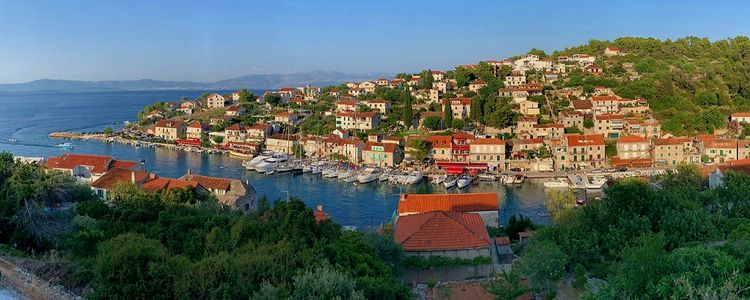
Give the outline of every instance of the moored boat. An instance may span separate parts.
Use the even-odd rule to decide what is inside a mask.
[[[460,177],[457,182],[457,185],[459,189],[464,188],[468,186],[472,183],[474,178],[470,176],[466,175],[464,175]]]
[[[449,176],[444,179],[443,184],[445,188],[450,188],[454,187],[457,183],[458,178],[454,176]]]
[[[547,188],[569,188],[569,185],[566,179],[562,178],[556,178],[558,179],[551,180],[544,182],[544,186]]]

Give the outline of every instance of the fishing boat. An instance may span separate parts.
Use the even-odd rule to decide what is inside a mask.
[[[389,181],[391,174],[387,172],[385,172],[378,176],[378,181],[381,182]]]
[[[459,189],[464,188],[468,186],[472,183],[474,178],[470,176],[466,175],[460,176],[457,182],[457,185]]]
[[[443,183],[443,182],[447,176],[448,175],[436,175],[431,181],[431,183],[437,185]]]
[[[379,170],[371,168],[367,168],[357,177],[357,181],[360,183],[364,184],[372,182],[379,179],[380,174]]]
[[[12,143],[17,143],[18,141],[18,139],[13,137],[9,138],[8,141],[10,141]]]
[[[444,179],[443,184],[445,188],[450,188],[454,187],[457,183],[458,178],[454,176],[449,176]]]
[[[485,181],[487,182],[494,181],[497,179],[494,175],[490,174],[481,174],[477,176],[480,181]]]
[[[558,178],[556,179],[555,179],[544,182],[544,186],[547,188],[569,188],[569,185],[566,179],[562,178]]]
[[[514,176],[513,180],[513,184],[520,184],[524,182],[525,176],[521,174],[518,174]]]
[[[515,179],[515,175],[504,175],[503,180],[502,178],[502,183],[507,185],[509,184],[513,184]]]
[[[282,173],[289,172],[293,170],[293,166],[288,164],[279,164],[275,169],[277,172]]]

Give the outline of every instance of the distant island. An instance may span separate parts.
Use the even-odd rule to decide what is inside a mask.
[[[348,81],[362,81],[372,78],[393,76],[393,74],[383,73],[374,73],[358,74],[338,72],[313,71],[285,74],[254,74],[212,82],[170,81],[146,79],[134,80],[102,81],[87,81],[44,79],[21,83],[14,83],[0,84],[0,93],[5,92],[76,92],[122,90],[132,91],[137,90],[212,90],[236,89],[246,87],[254,89],[276,89],[287,86],[298,86],[310,84],[319,86],[336,85]]]

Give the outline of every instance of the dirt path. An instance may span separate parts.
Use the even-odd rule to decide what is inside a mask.
[[[61,290],[57,287],[50,286],[46,281],[39,279],[35,276],[17,267],[17,266],[3,258],[0,258],[0,272],[2,275],[2,284],[11,288],[25,299],[62,299],[64,300],[76,298]]]

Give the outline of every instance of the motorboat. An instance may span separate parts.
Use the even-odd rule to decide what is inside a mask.
[[[271,157],[272,156],[267,156],[262,154],[257,156],[250,160],[244,161],[243,161],[242,165],[248,170],[254,170],[255,166],[264,160]]]
[[[364,184],[372,182],[379,179],[380,173],[377,169],[367,168],[357,177],[357,181],[360,183]]]
[[[445,188],[450,188],[454,187],[457,183],[458,178],[454,176],[448,176],[444,179],[443,184]]]
[[[385,172],[378,176],[378,181],[381,182],[389,181],[392,174]]]
[[[323,167],[321,166],[313,166],[311,172],[314,175],[321,174],[323,170]]]
[[[355,172],[352,172],[351,175],[343,179],[343,181],[347,183],[351,183],[357,181],[358,181],[359,175],[361,175]]]
[[[323,177],[326,178],[337,178],[342,171],[337,169],[327,169],[328,172],[323,174]]]
[[[12,143],[17,143],[18,141],[18,139],[14,137],[12,137],[7,140]]]
[[[494,175],[490,174],[481,174],[477,176],[480,181],[494,181],[497,179]]]
[[[349,170],[344,170],[344,171],[339,173],[337,177],[339,179],[345,179],[354,175],[354,172]]]
[[[302,167],[302,172],[305,173],[311,173],[313,169],[313,166],[309,165],[306,165]]]
[[[273,153],[271,157],[265,159],[259,163],[254,166],[254,168],[257,172],[264,173],[272,169],[274,169],[279,165],[284,163],[288,160],[288,156],[284,153]]]
[[[507,185],[508,184],[513,184],[515,180],[515,175],[504,175],[504,177],[502,179],[502,183]]]
[[[277,172],[276,171],[275,169],[270,169],[272,170],[265,171],[264,174],[267,175],[271,175]]]
[[[59,148],[63,148],[70,149],[75,148],[75,145],[71,143],[65,142],[67,143],[62,143],[55,146],[55,147]]]
[[[459,189],[464,188],[468,186],[472,183],[474,178],[470,176],[466,175],[460,176],[457,182],[457,185]]]
[[[282,173],[289,172],[293,170],[293,166],[292,165],[284,164],[280,164],[275,168],[277,172]]]
[[[437,185],[443,183],[444,181],[447,177],[447,175],[437,175],[431,180],[432,184],[436,184]]]
[[[513,184],[520,184],[524,182],[525,176],[521,174],[516,174],[513,179]]]
[[[555,179],[544,182],[544,186],[547,188],[569,188],[569,184],[565,178],[559,178]]]
[[[407,184],[416,184],[422,181],[424,177],[422,173],[418,171],[414,171],[404,177],[404,183]]]
[[[605,186],[607,182],[606,178],[602,177],[595,177],[586,185],[586,189],[595,190],[601,189]]]

